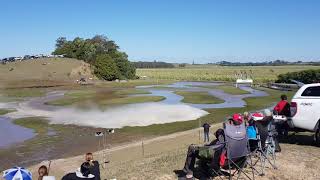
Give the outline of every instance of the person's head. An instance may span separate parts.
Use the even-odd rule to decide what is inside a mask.
[[[222,129],[218,129],[215,133],[216,140],[217,138],[218,140],[220,136],[224,137],[224,130]]]
[[[85,157],[85,161],[87,161],[88,162],[93,160],[93,155],[90,151],[89,153],[86,153]]]
[[[86,162],[82,163],[82,164],[80,168],[80,171],[83,176],[88,177],[88,176],[90,173],[90,163],[89,162]]]
[[[242,124],[243,120],[243,116],[242,118],[241,114],[237,114],[237,113],[233,115],[231,119],[230,119],[233,125],[238,125]]]
[[[263,113],[265,117],[266,116],[272,116],[272,113],[269,109],[265,109]]]
[[[244,120],[249,120],[250,118],[250,116],[249,112],[244,112],[243,115]]]
[[[283,94],[282,96],[281,94],[281,100],[287,100],[287,96]]]
[[[38,171],[39,177],[47,176],[48,174],[48,168],[44,165],[43,165],[39,167]]]

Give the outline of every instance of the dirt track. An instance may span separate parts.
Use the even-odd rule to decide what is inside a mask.
[[[199,130],[196,129],[188,131],[182,132],[143,141],[144,152],[142,149],[142,142],[136,142],[124,146],[112,147],[103,153],[101,151],[95,153],[95,158],[101,162],[103,162],[103,155],[107,156],[107,160],[111,162],[106,169],[104,168],[101,169],[103,177],[120,179],[178,179],[174,171],[183,168],[187,147],[190,143],[199,143]],[[320,167],[320,151],[317,147],[312,146],[312,137],[308,134],[301,135],[290,137],[290,141],[294,141],[301,144],[296,144],[282,143],[282,152],[277,155],[277,162],[278,170],[267,168],[266,176],[262,177],[257,177],[257,179],[318,179]],[[83,156],[78,156],[65,159],[54,160],[51,165],[50,174],[55,176],[59,179],[68,172],[71,172],[78,168],[83,160]],[[41,164],[30,167],[34,173],[37,168]],[[212,132],[221,125],[217,124],[212,127]],[[44,162],[42,164],[46,164],[49,162]],[[35,173],[33,178],[37,177]]]

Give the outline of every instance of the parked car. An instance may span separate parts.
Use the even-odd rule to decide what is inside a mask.
[[[311,84],[303,85],[296,93],[293,97],[291,103],[291,118],[293,126],[302,130],[307,131],[315,132],[315,140],[318,146],[319,144],[320,146],[320,124],[319,126],[320,120],[320,83],[314,83],[316,84]]]

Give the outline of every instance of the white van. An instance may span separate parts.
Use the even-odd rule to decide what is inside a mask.
[[[296,93],[293,97],[291,103],[291,113],[293,126],[296,128],[299,128],[304,130],[309,131],[315,132],[315,139],[317,144],[320,145],[320,124],[319,126],[320,120],[320,83],[315,83],[317,84],[311,84],[303,85]]]

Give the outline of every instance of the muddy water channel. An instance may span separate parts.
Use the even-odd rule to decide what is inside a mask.
[[[201,87],[202,86],[218,86],[224,83],[206,82],[179,82],[165,86],[138,86],[137,89],[142,89],[151,93],[149,94],[138,94],[132,96],[164,96],[165,100],[158,102],[143,103],[118,106],[104,110],[93,109],[87,110],[80,110],[73,107],[62,107],[46,105],[43,103],[64,97],[65,92],[61,91],[50,92],[44,97],[31,98],[20,102],[0,103],[0,108],[13,108],[17,110],[0,117],[0,149],[17,143],[22,142],[35,136],[33,130],[12,124],[12,120],[17,118],[39,116],[48,118],[51,123],[60,124],[71,124],[83,126],[88,126],[100,128],[120,128],[126,126],[145,126],[153,124],[168,123],[178,121],[183,121],[196,119],[207,114],[205,109],[212,108],[219,108],[242,107],[246,105],[244,98],[251,97],[267,96],[267,93],[244,86],[239,88],[249,92],[248,94],[238,95],[231,95],[217,89]],[[184,98],[174,93],[177,89],[185,91],[202,92],[207,92],[212,95],[225,101],[219,104],[194,104],[180,102]],[[54,132],[49,133],[54,135]]]

